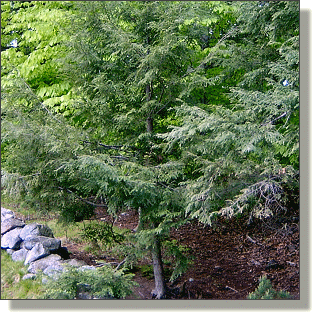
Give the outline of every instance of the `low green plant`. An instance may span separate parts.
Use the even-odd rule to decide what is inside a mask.
[[[138,284],[132,280],[134,274],[125,274],[124,270],[114,270],[108,265],[94,269],[81,269],[74,267],[70,267],[67,271],[63,273],[56,279],[49,279],[45,286],[45,292],[41,298],[46,299],[76,299],[81,297],[81,294],[86,294],[93,298],[102,299],[122,299],[132,293],[132,288]]]
[[[253,300],[262,299],[268,300],[277,299],[290,299],[292,298],[290,294],[290,293],[281,290],[277,292],[274,288],[273,290],[271,282],[265,275],[259,278],[259,284],[258,288],[247,296],[247,299]]]
[[[153,279],[153,269],[151,265],[141,265],[139,268],[141,272],[142,276],[150,280]]]
[[[169,269],[172,271],[170,276],[170,280],[171,282],[175,280],[185,272],[186,272],[188,268],[191,264],[194,257],[192,256],[188,253],[189,249],[185,246],[181,245],[178,244],[176,240],[168,240],[164,242],[165,254],[165,256],[169,258],[168,264],[173,266]]]
[[[96,221],[93,221],[84,225],[82,230],[81,235],[84,239],[91,242],[94,247],[99,247],[105,248],[112,245],[116,243],[121,243],[124,239],[124,235],[116,232],[111,224],[104,222],[105,223],[100,223]]]

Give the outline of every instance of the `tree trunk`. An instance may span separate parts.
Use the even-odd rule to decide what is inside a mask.
[[[164,277],[162,260],[161,251],[161,243],[157,235],[156,234],[154,242],[154,246],[152,250],[152,254],[153,266],[155,284],[155,288],[152,292],[152,297],[156,299],[161,299],[165,298],[166,288]]]
[[[143,230],[143,226],[141,212],[141,207],[138,208],[138,213],[139,217],[138,224],[133,230],[133,232],[139,232],[142,228]]]
[[[152,117],[148,117],[146,121],[147,123],[147,132],[150,133],[153,131],[153,121]]]
[[[155,234],[154,241],[152,251],[151,251],[153,263],[153,267],[155,284],[155,288],[152,292],[152,297],[156,299],[161,299],[165,297],[166,289],[165,283],[164,279],[163,268],[161,253],[161,242],[158,236]],[[150,111],[150,113],[146,120],[146,129],[148,133],[153,133],[153,120],[152,116]],[[151,100],[152,90],[151,83],[146,84],[146,102],[149,102]],[[146,44],[149,45],[149,37],[146,38]],[[140,223],[140,218],[138,228],[139,229],[141,228]],[[149,55],[149,47],[146,54]]]

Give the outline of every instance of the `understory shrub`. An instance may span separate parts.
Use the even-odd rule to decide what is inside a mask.
[[[75,267],[71,267],[65,272],[64,272],[56,279],[51,278],[45,285],[46,293],[41,297],[44,299],[76,299],[81,297],[81,295],[86,295],[91,298],[102,299],[122,299],[132,293],[132,288],[138,284],[132,280],[133,274],[125,274],[123,269],[121,270],[115,270],[108,266],[104,266],[94,269],[80,269]]]
[[[247,296],[247,299],[253,300],[262,299],[268,300],[275,299],[290,299],[292,298],[290,294],[290,293],[281,290],[279,291],[273,290],[271,282],[265,275],[259,278],[259,284],[258,288]]]
[[[64,203],[61,210],[60,216],[60,220],[67,223],[74,222],[78,222],[91,218],[94,214],[94,206],[88,204],[81,201],[76,200],[69,203]]]
[[[93,244],[98,246],[104,248],[111,245],[115,243],[121,243],[124,239],[124,235],[114,231],[113,226],[109,223],[105,222],[103,223],[99,223],[95,221],[93,221],[89,223],[84,225],[83,229],[81,234],[84,239],[89,241]]]

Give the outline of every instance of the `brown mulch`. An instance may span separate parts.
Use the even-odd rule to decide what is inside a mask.
[[[298,224],[293,223],[289,225],[277,226],[260,221],[249,226],[243,221],[226,222],[220,218],[216,229],[193,222],[185,225],[176,230],[172,230],[171,237],[189,249],[188,254],[193,258],[190,268],[173,283],[167,283],[168,287],[172,289],[173,293],[170,298],[177,299],[246,299],[247,295],[255,290],[259,283],[259,278],[265,274],[276,290],[284,290],[290,292],[294,299],[299,299],[299,231]],[[140,272],[136,270],[136,275],[134,279],[140,285],[128,299],[150,299],[154,283],[151,279],[142,276]],[[138,213],[132,210],[120,213],[114,225],[120,228],[134,229],[138,223]],[[82,260],[89,264],[96,264],[95,257],[85,252],[78,251],[76,246],[69,245],[68,248],[72,256]],[[105,213],[103,209],[99,207],[94,218],[101,221],[110,221],[110,217]],[[106,261],[116,263],[115,259],[107,256]]]
[[[173,233],[172,237],[178,239],[180,243],[190,248],[189,252],[194,258],[193,265],[178,281],[183,284],[183,294],[180,298],[205,299],[246,299],[247,295],[255,290],[259,283],[259,278],[265,274],[275,289],[289,291],[295,299],[299,299],[299,231],[296,225],[289,230],[279,229],[273,232],[260,222],[260,230],[241,230],[232,224],[216,232],[209,228],[193,223],[184,226]]]

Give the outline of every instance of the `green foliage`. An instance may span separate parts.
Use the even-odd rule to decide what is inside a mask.
[[[38,97],[49,109],[63,112],[70,108],[73,97],[71,90],[72,84],[61,76],[61,72],[62,60],[68,50],[64,44],[67,38],[67,33],[61,32],[66,21],[70,20],[72,4],[71,2],[57,1],[53,2],[47,1],[31,1],[25,2],[17,1],[5,2],[1,7],[2,16],[1,14],[1,66],[2,88],[7,88],[12,80],[16,77],[16,73],[25,80]],[[12,41],[16,41],[16,45],[12,45]]]
[[[123,242],[124,238],[124,235],[114,231],[113,226],[109,223],[100,223],[93,221],[94,222],[87,223],[84,225],[81,236],[85,239],[95,244],[97,244],[101,246],[99,247],[105,248],[111,246],[115,243],[119,243]]]
[[[141,273],[143,277],[147,278],[151,280],[153,279],[153,269],[151,265],[143,265],[139,267]]]
[[[188,248],[184,246],[180,245],[177,244],[176,240],[172,240],[170,241],[166,241],[164,242],[164,246],[165,256],[169,258],[171,261],[170,260],[170,265],[173,271],[172,272],[170,276],[170,280],[168,280],[172,282],[175,280],[185,272],[187,271],[193,258],[188,253]],[[172,259],[173,261],[171,264]]]
[[[236,29],[229,33],[224,42],[213,47],[205,60],[212,76],[213,83],[208,88],[221,84],[228,90],[228,101],[220,105],[204,106],[194,100],[192,104],[186,99],[182,105],[176,107],[177,117],[182,119],[182,125],[173,127],[170,132],[158,135],[166,140],[166,152],[170,153],[177,147],[183,150],[182,157],[189,168],[191,162],[195,174],[186,184],[186,214],[210,224],[217,213],[229,216],[244,212],[262,217],[285,212],[285,200],[288,195],[282,191],[290,185],[297,185],[299,178],[299,86],[298,77],[299,45],[298,41],[299,19],[298,2],[267,2],[261,6],[259,2],[238,2],[236,6]],[[216,73],[218,65],[221,71]],[[278,20],[281,15],[282,22]],[[233,82],[229,81],[230,76]]]
[[[110,266],[104,266],[93,270],[87,269],[81,270],[75,267],[70,267],[68,271],[64,272],[56,279],[49,279],[45,286],[45,292],[41,298],[44,299],[75,299],[84,294],[100,299],[124,299],[127,295],[131,294],[133,286],[138,285],[132,280],[133,274],[125,274],[123,270],[114,271]]]
[[[254,300],[262,299],[266,300],[281,299],[291,299],[291,297],[290,293],[281,290],[279,291],[274,290],[272,287],[271,281],[264,275],[259,280],[259,285],[257,289],[253,292],[248,295],[247,299]]]
[[[68,223],[73,222],[78,222],[89,219],[90,218],[94,215],[94,206],[91,205],[78,200],[71,203],[66,204],[61,210],[60,215],[61,220]]]

